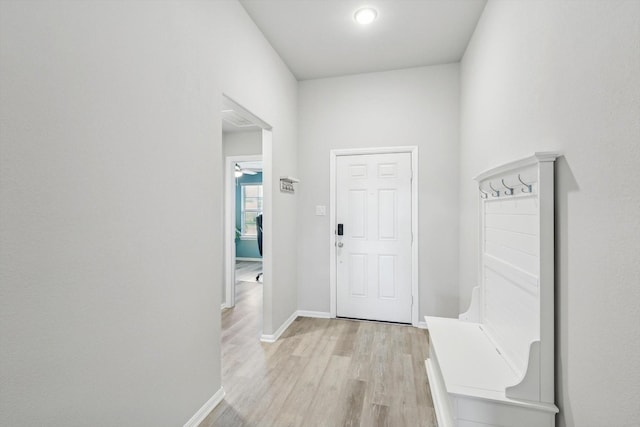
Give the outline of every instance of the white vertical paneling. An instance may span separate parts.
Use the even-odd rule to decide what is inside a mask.
[[[492,337],[514,365],[520,375],[526,370],[528,358],[529,346],[532,341],[539,339],[539,316],[538,301],[539,295],[535,287],[531,293],[531,288],[525,284],[512,280],[517,276],[503,274],[500,268],[494,265],[485,267],[485,290],[484,307],[485,317],[484,322]]]
[[[382,298],[396,298],[396,255],[379,255],[378,259],[379,275],[378,279],[379,289],[379,296]]]
[[[349,257],[349,287],[351,296],[367,297],[367,260],[368,256],[365,254],[355,254],[351,253]]]
[[[499,259],[501,259],[517,268],[525,271],[531,274],[537,274],[539,266],[539,258],[535,256],[526,253],[516,248],[509,247],[495,242],[487,241],[485,248],[485,253]]]
[[[380,239],[389,240],[397,240],[397,208],[397,191],[394,189],[381,189],[378,193],[378,235]]]
[[[538,221],[537,216],[525,214],[512,214],[490,213],[486,213],[485,220],[485,226],[489,228],[523,234],[537,236],[538,232]]]
[[[496,199],[489,199],[485,204],[485,209],[486,213],[512,214],[519,215],[527,214],[528,215],[537,215],[538,209],[538,201],[536,195],[530,195],[528,196],[524,196]]]
[[[529,346],[532,341],[539,339],[539,291],[538,287],[539,261],[539,223],[537,195],[486,200],[484,204],[483,256],[484,262],[483,279],[484,283],[483,316],[487,331],[519,374],[526,371],[529,354]]]
[[[538,248],[539,244],[535,236],[496,229],[486,229],[485,234],[485,242],[521,251],[532,256],[538,256],[539,252]]]

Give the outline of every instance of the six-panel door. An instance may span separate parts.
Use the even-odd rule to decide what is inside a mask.
[[[336,224],[343,224],[343,236],[336,236],[337,315],[343,317],[411,323],[411,178],[411,154],[406,153],[344,156],[337,156],[336,181],[337,189]]]

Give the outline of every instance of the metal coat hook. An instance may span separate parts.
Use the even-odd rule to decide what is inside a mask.
[[[487,199],[488,197],[488,193],[484,192],[480,186],[479,190],[481,194],[480,197],[483,199]]]
[[[504,179],[501,179],[501,182],[502,184],[505,188],[505,194],[508,195],[513,195],[514,193],[514,188],[508,187],[505,182]]]
[[[518,174],[518,179],[523,186],[524,187],[520,190],[524,193],[531,193],[532,191],[532,185],[530,184],[526,184],[521,178],[520,174]],[[526,187],[526,191],[525,189]]]
[[[491,182],[489,182],[489,185],[492,191],[492,197],[499,197],[500,195],[500,191],[494,188]]]

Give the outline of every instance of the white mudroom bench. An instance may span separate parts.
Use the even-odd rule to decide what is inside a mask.
[[[536,153],[530,157],[505,164],[484,172],[475,178],[479,187],[479,235],[478,286],[473,289],[469,310],[456,319],[425,316],[430,338],[429,355],[425,363],[439,427],[478,427],[482,426],[517,427],[554,427],[557,410],[554,398],[555,377],[554,372],[554,163],[558,155],[553,153]]]

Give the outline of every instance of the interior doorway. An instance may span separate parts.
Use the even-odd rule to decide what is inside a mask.
[[[233,310],[238,301],[238,290],[236,286],[240,279],[245,283],[249,283],[247,274],[251,274],[256,285],[252,287],[252,305],[255,305],[261,320],[266,317],[270,319],[271,313],[265,311],[264,286],[270,286],[270,257],[262,252],[264,240],[264,232],[268,230],[270,222],[261,220],[270,213],[271,186],[270,160],[271,140],[271,127],[249,111],[227,96],[223,96],[221,115],[222,119],[225,197],[224,202],[225,219],[224,224],[225,281],[222,291],[222,309]],[[257,333],[259,334],[263,323],[259,321]]]
[[[235,273],[236,277],[235,283],[256,281],[261,282],[263,278],[262,265],[262,258],[263,248],[262,244],[263,230],[263,195],[262,160],[258,161],[242,161],[235,163],[234,170],[236,181],[235,201],[236,265]]]
[[[264,230],[262,218],[264,214],[264,184],[262,158],[261,154],[226,156],[228,195],[225,205],[226,216],[225,227],[233,233],[233,238],[229,240],[229,262],[228,269],[229,275],[225,288],[223,303],[223,309],[235,307],[240,286],[251,287],[247,285],[254,282],[260,285],[264,282],[263,265],[263,248],[262,241]],[[262,139],[261,131],[246,132],[223,136],[223,148],[228,152],[254,151],[260,148]]]

